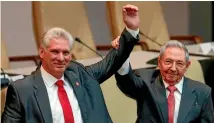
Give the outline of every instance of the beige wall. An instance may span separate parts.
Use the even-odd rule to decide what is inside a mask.
[[[161,1],[162,10],[164,14],[164,17],[168,27],[168,31],[170,35],[184,35],[189,34],[189,17],[188,19],[189,14],[189,10],[188,8],[189,2],[185,1]]]
[[[1,28],[2,38],[5,42],[7,50],[9,56],[24,55],[36,55],[37,53],[36,45],[35,40],[33,35],[32,20],[31,15],[32,17],[31,10],[31,1],[19,2],[15,1],[17,2],[1,2],[1,24],[2,22]],[[20,62],[16,63],[12,63],[11,66],[12,68],[17,67],[21,67],[35,65],[31,62],[23,63],[24,62]]]
[[[31,17],[31,1],[17,2],[19,1],[13,2],[9,2],[5,1],[1,3],[1,21],[2,23],[1,28],[3,40],[5,40],[8,51],[8,56],[25,55],[36,55],[37,53],[36,45],[35,40],[33,36],[32,22]],[[188,7],[190,2],[184,1],[182,2],[161,2],[161,4],[167,25],[168,27],[169,33],[174,35],[179,34],[189,34],[189,11]],[[97,44],[109,44],[111,37],[107,23],[106,16],[105,17],[106,12],[105,3],[104,1],[100,1],[96,2],[84,2],[86,7],[87,14],[89,17],[89,21],[92,32],[94,37],[93,38]],[[11,67],[22,67],[26,65],[31,65],[34,63],[13,63]],[[202,28],[202,31],[207,29],[206,28]]]

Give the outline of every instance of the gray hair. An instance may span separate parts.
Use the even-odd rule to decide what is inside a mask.
[[[165,51],[168,47],[176,47],[184,50],[185,52],[185,58],[187,63],[189,60],[189,54],[187,49],[184,44],[183,44],[180,42],[176,40],[171,40],[169,41],[164,45],[160,48],[160,52],[159,56],[162,57]]]
[[[54,27],[50,29],[44,34],[44,35],[42,39],[41,44],[44,48],[47,48],[49,44],[51,39],[56,38],[63,38],[69,41],[69,46],[71,51],[72,46],[74,41],[73,38],[70,33],[63,29],[58,27]]]

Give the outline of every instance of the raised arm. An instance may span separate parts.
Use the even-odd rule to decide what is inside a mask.
[[[138,36],[139,29],[139,25],[138,8],[134,6],[131,5],[127,5],[123,7],[123,18],[125,25],[126,23],[126,28],[122,33],[119,40],[120,44],[118,49],[111,49],[105,58],[101,61],[97,63],[87,67],[86,68],[88,72],[93,78],[97,79],[99,83],[102,83],[103,82],[115,73],[122,65],[129,56],[136,42],[139,41]]]
[[[129,59],[127,59],[125,63],[123,65],[118,71],[115,75],[116,81],[117,81],[117,85],[121,91],[129,97],[134,99],[138,98],[139,93],[141,96],[141,92],[140,92],[143,87],[144,87],[144,83],[140,76],[141,75],[138,75],[134,73],[133,72],[129,63]]]

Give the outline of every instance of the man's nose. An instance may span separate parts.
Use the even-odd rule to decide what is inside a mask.
[[[63,61],[64,60],[64,56],[63,53],[59,53],[58,56],[58,60]]]
[[[176,71],[176,64],[177,63],[173,62],[171,68],[172,71]]]

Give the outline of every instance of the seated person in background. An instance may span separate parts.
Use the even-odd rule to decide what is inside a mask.
[[[127,5],[123,7],[123,16],[126,27],[120,37],[120,48],[116,50],[112,48],[103,60],[95,64],[86,67],[81,64],[70,60],[72,59],[70,53],[73,42],[72,36],[66,31],[60,28],[53,28],[47,31],[43,37],[39,51],[39,55],[42,62],[42,66],[31,75],[21,80],[11,83],[8,88],[5,107],[2,117],[2,123],[112,123],[112,121],[106,107],[100,85],[103,82],[113,75],[122,65],[128,57],[133,48],[135,43],[139,40],[136,35],[132,35],[133,32],[139,32],[139,25],[138,8],[131,5]]]
[[[117,84],[120,90],[129,97],[135,99],[137,103],[137,119],[136,123],[149,123],[147,122],[168,123],[214,123],[214,116],[213,103],[211,97],[211,88],[205,85],[200,82],[192,80],[184,76],[184,74],[188,68],[190,64],[189,56],[188,51],[185,46],[181,43],[177,41],[168,41],[165,45],[161,47],[160,52],[158,59],[158,64],[159,70],[151,69],[140,69],[137,73],[133,73],[129,63],[129,59],[126,61],[115,76],[117,81]],[[118,40],[112,41],[112,47],[119,48]]]

